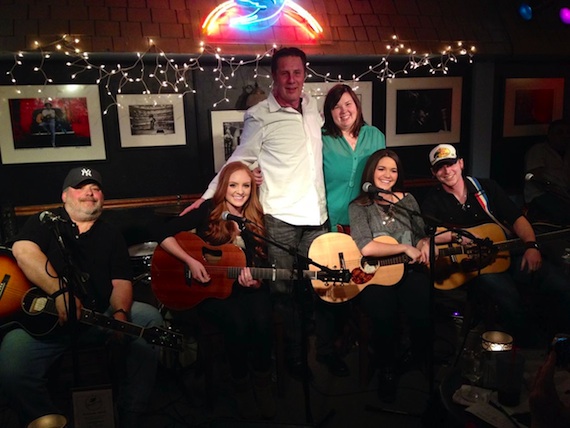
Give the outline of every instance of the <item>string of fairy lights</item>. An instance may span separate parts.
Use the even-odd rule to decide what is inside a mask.
[[[213,78],[219,88],[220,96],[213,105],[213,109],[223,103],[230,103],[228,93],[233,87],[234,79],[241,67],[252,66],[252,78],[256,81],[260,78],[271,79],[271,75],[261,72],[262,61],[271,56],[277,46],[273,45],[270,49],[249,59],[237,58],[232,55],[224,55],[220,47],[213,47],[201,42],[198,54],[193,54],[181,61],[179,55],[170,55],[160,50],[153,40],[149,38],[149,48],[144,52],[135,53],[129,65],[123,60],[113,65],[92,60],[90,54],[81,50],[79,46],[81,40],[64,34],[60,39],[44,45],[36,42],[33,50],[13,53],[13,62],[6,74],[18,93],[21,83],[17,77],[19,69],[26,66],[27,59],[40,54],[40,63],[33,66],[33,71],[41,75],[44,83],[38,89],[38,93],[42,93],[46,86],[53,84],[53,79],[46,70],[46,63],[52,58],[54,53],[62,54],[68,57],[66,64],[70,71],[70,77],[73,81],[80,75],[95,70],[97,75],[94,82],[105,89],[109,102],[102,113],[106,114],[112,106],[119,105],[117,95],[124,93],[132,94],[137,93],[147,94],[157,93],[175,93],[182,97],[188,93],[196,93],[196,89],[191,86],[193,72],[207,72],[203,64],[214,59]],[[418,54],[393,35],[392,42],[386,46],[387,52],[374,64],[370,65],[360,73],[345,77],[340,74],[332,77],[331,73],[319,73],[308,64],[308,80],[339,83],[355,84],[370,74],[383,81],[424,68],[432,75],[447,74],[451,65],[464,58],[471,64],[477,48],[473,46],[466,47],[463,42],[455,42],[445,47],[438,54],[430,53]],[[154,68],[147,66],[154,57]],[[390,61],[397,58],[397,67]]]

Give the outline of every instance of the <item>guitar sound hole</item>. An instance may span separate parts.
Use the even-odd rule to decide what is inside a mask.
[[[378,260],[374,258],[367,258],[363,257],[360,264],[363,272],[369,274],[374,274],[378,268]]]
[[[202,250],[202,254],[204,258],[207,262],[211,264],[215,264],[219,262],[221,260],[222,256],[222,251],[220,250],[203,247]]]

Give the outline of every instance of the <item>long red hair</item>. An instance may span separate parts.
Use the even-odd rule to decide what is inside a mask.
[[[233,223],[229,221],[222,220],[221,216],[224,211],[228,211],[226,199],[226,194],[232,174],[238,171],[245,171],[249,176],[251,180],[251,191],[248,199],[243,207],[242,216],[256,225],[247,223],[246,228],[260,235],[265,235],[265,230],[263,216],[263,210],[259,200],[258,187],[254,180],[253,174],[247,166],[240,162],[231,162],[224,166],[220,173],[217,187],[212,199],[212,208],[209,220],[209,228],[206,233],[206,237],[209,242],[214,245],[220,245],[233,241],[238,234]],[[255,250],[260,256],[265,257],[264,243],[260,238],[254,237],[257,244]]]

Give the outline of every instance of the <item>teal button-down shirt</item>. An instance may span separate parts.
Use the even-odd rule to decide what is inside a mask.
[[[359,195],[360,183],[365,164],[369,156],[376,151],[386,147],[384,134],[374,126],[364,125],[360,131],[355,149],[352,149],[344,137],[334,137],[323,134],[323,167],[326,192],[327,207],[331,225],[331,230],[336,231],[336,224],[349,225],[348,204]]]

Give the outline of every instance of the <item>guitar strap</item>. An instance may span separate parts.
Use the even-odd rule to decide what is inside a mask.
[[[511,235],[511,231],[502,224],[491,212],[488,206],[488,198],[485,192],[479,182],[475,177],[465,176],[473,185],[477,191],[474,196],[480,205],[493,222],[500,226],[503,231],[507,234],[507,236]]]

